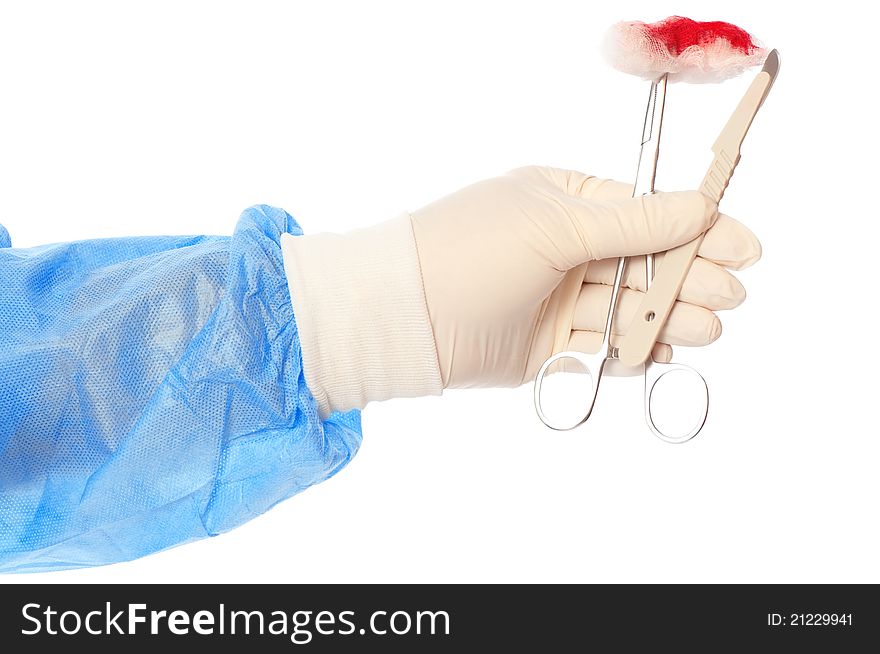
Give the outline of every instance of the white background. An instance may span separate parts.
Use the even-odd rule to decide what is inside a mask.
[[[533,414],[529,389],[446,393],[445,397],[389,402],[364,411],[364,448],[345,471],[231,533],[136,561],[97,569],[2,579],[11,581],[564,582],[879,582],[878,465],[875,251],[878,243],[876,47],[878,10],[869,3],[671,2],[278,2],[20,3],[0,8],[0,217],[18,246],[111,235],[231,233],[241,210],[254,203],[273,203],[295,214],[307,232],[344,230],[390,218],[473,182],[524,164],[549,164],[625,180],[634,177],[646,84],[608,68],[597,51],[602,33],[617,19],[657,20],[671,13],[738,23],[783,53],[780,78],[754,124],[722,209],[750,225],[764,243],[764,260],[741,275],[750,297],[740,309],[722,316],[725,332],[719,342],[699,351],[679,348],[675,357],[702,369],[712,387],[711,417],[701,437],[685,446],[670,446],[655,439],[643,425],[637,379],[609,380],[591,424],[567,435],[546,431]],[[710,160],[709,147],[749,81],[748,77],[716,86],[671,87],[657,186],[666,189],[695,188]]]

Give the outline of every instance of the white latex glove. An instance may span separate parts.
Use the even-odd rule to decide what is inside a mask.
[[[720,336],[720,323],[713,311],[737,306],[746,297],[742,285],[722,267],[743,268],[760,258],[760,246],[749,230],[726,216],[718,217],[715,206],[697,191],[661,193],[632,200],[630,186],[563,170],[529,167],[470,186],[419,210],[379,226],[342,235],[286,236],[282,243],[294,309],[300,334],[306,380],[322,412],[361,407],[371,400],[439,393],[447,387],[515,386],[532,379],[547,356],[564,349],[596,351],[601,340],[616,257],[661,252],[688,241],[713,224],[660,338],[667,344],[704,345]],[[631,266],[618,310],[616,329],[624,330],[639,303],[644,281],[644,268]],[[668,345],[657,344],[655,358],[668,361],[671,353]]]

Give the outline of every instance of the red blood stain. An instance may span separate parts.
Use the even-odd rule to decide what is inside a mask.
[[[745,54],[751,54],[758,47],[746,31],[732,24],[720,21],[700,22],[678,16],[672,16],[656,23],[646,24],[645,29],[648,35],[663,43],[673,56],[677,55],[689,47],[696,46],[705,46],[720,39],[728,42],[735,49]]]

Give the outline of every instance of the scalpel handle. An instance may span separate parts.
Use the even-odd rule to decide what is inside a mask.
[[[666,321],[704,238],[702,234],[693,240],[666,252],[656,272],[653,282],[647,291],[619,348],[619,358],[625,366],[637,366],[648,358]],[[764,71],[757,75],[713,147],[714,157],[699,190],[716,203],[720,201],[740,159],[740,146],[773,81],[773,76]]]

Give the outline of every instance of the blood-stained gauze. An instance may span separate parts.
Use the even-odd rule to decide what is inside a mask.
[[[716,83],[739,75],[749,68],[761,64],[767,55],[767,50],[745,30],[726,22],[700,22],[678,16],[673,16],[655,23],[646,23],[638,21],[625,21],[617,23],[608,31],[603,44],[603,51],[610,64],[620,71],[653,81],[668,73],[669,82]]]

